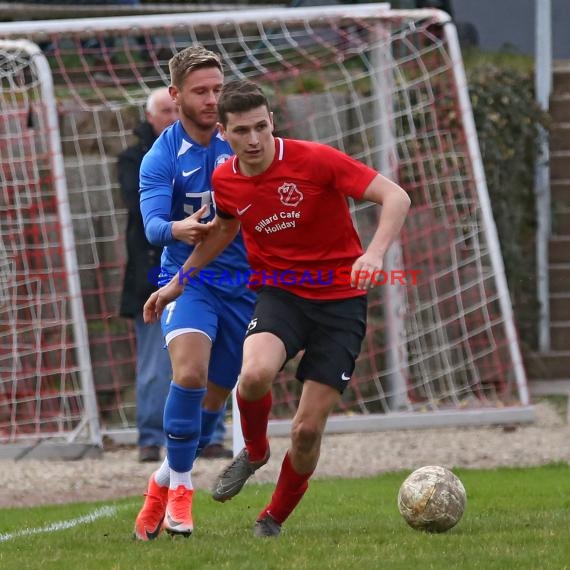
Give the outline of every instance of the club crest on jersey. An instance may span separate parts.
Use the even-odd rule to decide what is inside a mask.
[[[281,203],[286,206],[292,207],[296,207],[303,199],[303,194],[298,190],[297,186],[293,183],[285,183],[277,189],[279,194]]]
[[[230,157],[230,155],[228,154],[220,154],[216,159],[215,161],[214,168],[216,168],[226,162]]]

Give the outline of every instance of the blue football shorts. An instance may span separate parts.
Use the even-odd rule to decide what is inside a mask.
[[[204,283],[192,282],[186,285],[184,291],[179,298],[166,306],[161,318],[162,331],[167,345],[176,336],[190,332],[199,332],[206,335],[212,342],[208,379],[218,385],[231,390],[234,387],[241,369],[244,337],[253,312],[256,295],[244,287],[243,294],[238,296],[226,297]]]

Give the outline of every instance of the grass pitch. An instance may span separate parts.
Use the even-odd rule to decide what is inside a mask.
[[[195,533],[188,539],[163,536],[153,542],[143,543],[132,540],[132,524],[143,499],[137,497],[109,503],[87,503],[26,509],[0,509],[0,566],[3,570],[54,569],[172,570],[181,569],[330,569],[473,569],[490,570],[526,569],[555,570],[570,569],[570,465],[554,465],[539,468],[484,470],[454,470],[466,486],[468,501],[464,517],[456,527],[444,534],[432,535],[411,530],[399,515],[396,504],[397,491],[408,472],[386,474],[373,478],[349,480],[314,480],[301,504],[284,526],[283,534],[277,539],[257,539],[250,534],[255,517],[267,501],[273,489],[271,485],[247,485],[238,497],[225,504],[215,503],[206,492],[197,492],[194,505]]]

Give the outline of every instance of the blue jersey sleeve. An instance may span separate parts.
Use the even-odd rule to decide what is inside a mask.
[[[172,207],[172,182],[174,175],[172,160],[169,155],[165,139],[161,137],[144,157],[140,169],[140,205],[146,236],[150,243],[159,246],[167,246],[175,241],[172,235],[171,211]]]

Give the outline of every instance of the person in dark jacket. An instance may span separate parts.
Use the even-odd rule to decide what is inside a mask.
[[[178,119],[178,108],[170,96],[168,88],[159,88],[150,93],[146,107],[146,120],[134,129],[138,142],[121,153],[118,158],[117,171],[122,195],[128,210],[128,218],[126,235],[127,259],[120,308],[120,315],[134,320],[137,352],[136,359],[136,400],[139,458],[141,462],[157,461],[161,459],[160,450],[164,443],[164,433],[162,423],[164,406],[172,375],[169,355],[165,348],[160,323],[145,326],[142,315],[143,305],[150,294],[156,290],[157,271],[161,264],[162,248],[151,245],[146,238],[139,203],[139,170],[143,157],[163,131]]]

